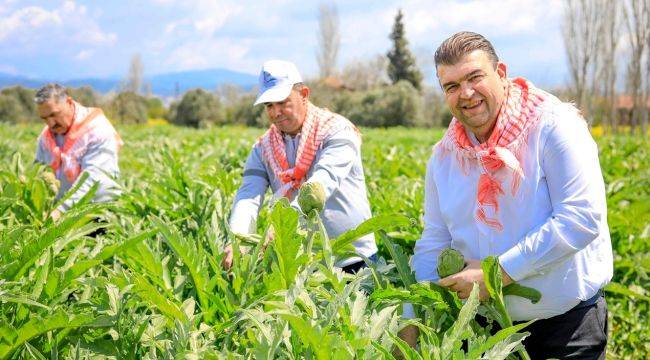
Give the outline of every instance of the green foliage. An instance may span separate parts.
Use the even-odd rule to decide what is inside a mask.
[[[359,126],[380,127],[403,126],[412,126],[424,123],[422,108],[422,99],[415,88],[408,81],[398,81],[393,85],[372,89],[367,91],[349,92],[344,92],[335,97],[333,110],[346,117]]]
[[[110,103],[107,110],[109,119],[117,123],[134,124],[142,124],[147,122],[147,99],[142,96],[132,92],[120,92]]]
[[[41,122],[37,115],[36,106],[34,102],[35,91],[18,86],[3,89],[0,92],[0,122],[15,123]]]
[[[402,10],[398,10],[390,37],[393,43],[392,49],[388,52],[387,56],[389,60],[388,69],[388,75],[394,84],[402,80],[407,81],[412,84],[415,89],[421,90],[422,74],[418,68],[414,57],[408,48],[408,41],[405,36]]]
[[[101,107],[102,105],[100,98],[96,92],[89,86],[83,86],[76,88],[69,88],[67,89],[69,96],[73,98],[77,102],[87,107]]]
[[[390,358],[395,345],[412,358],[512,359],[520,349],[528,323],[510,326],[502,312],[503,297],[517,295],[537,301],[533,289],[500,287],[497,261],[485,262],[492,300],[479,304],[475,290],[464,305],[456,295],[434,283],[417,283],[408,263],[415,240],[421,236],[424,166],[442,129],[363,129],[363,159],[373,218],[334,239],[328,239],[318,218],[306,219],[284,201],[262,210],[257,235],[234,237],[227,225],[232,199],[241,179],[241,170],[251,145],[263,130],[229,127],[202,130],[169,126],[123,126],[121,133],[127,145],[120,154],[123,194],[114,204],[80,203],[55,224],[43,216],[52,209],[53,193],[45,167],[31,165],[40,126],[0,126],[0,157],[7,160],[0,165],[0,358],[312,358]],[[608,217],[615,254],[615,281],[606,288],[612,332],[607,353],[618,358],[646,358],[648,336],[650,245],[648,141],[643,138],[597,138],[608,192]],[[354,276],[342,273],[332,263],[349,255],[351,241],[373,232],[379,247],[379,260]],[[420,350],[408,350],[395,334],[408,323],[420,328]],[[485,313],[506,326],[494,335],[471,319],[476,312]],[[230,272],[220,266],[226,244],[249,249],[245,255],[237,251]],[[400,318],[401,303],[407,301],[415,305],[417,319],[407,321]],[[88,236],[101,225],[91,220],[98,217],[109,223],[105,235]],[[266,249],[263,243],[272,236]]]
[[[159,98],[155,97],[149,97],[146,99],[147,113],[147,117],[150,119],[158,119],[165,118],[167,114],[167,111],[163,103]]]
[[[226,120],[222,114],[223,110],[222,106],[218,98],[213,94],[201,89],[189,90],[184,94],[180,102],[175,106],[172,121],[174,124],[194,127],[199,127],[203,128],[212,125],[219,125],[225,123]]]

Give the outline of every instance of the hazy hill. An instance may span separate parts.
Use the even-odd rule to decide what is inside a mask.
[[[198,70],[159,74],[145,77],[145,83],[150,84],[152,93],[156,95],[165,97],[175,95],[177,91],[181,94],[191,88],[203,88],[211,91],[222,85],[233,84],[248,90],[257,85],[257,76],[250,74],[221,69],[207,69],[205,70]],[[89,86],[101,93],[106,93],[112,91],[118,91],[123,79],[115,77],[113,78],[83,78],[60,82],[65,85],[74,87],[83,86]],[[48,82],[56,81],[56,79],[38,79],[4,73],[0,73],[0,88],[18,85],[31,88],[36,88]]]

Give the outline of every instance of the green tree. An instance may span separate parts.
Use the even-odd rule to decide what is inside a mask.
[[[388,69],[388,74],[394,85],[401,80],[405,80],[411,83],[417,90],[421,90],[422,74],[416,64],[414,57],[408,48],[408,42],[405,36],[404,24],[402,20],[403,16],[401,8],[396,15],[395,22],[390,37],[393,43],[393,48],[388,52],[387,56],[389,60]]]
[[[226,120],[223,114],[223,109],[219,100],[216,96],[202,89],[195,89],[186,92],[181,100],[173,109],[174,115],[171,119],[174,124],[195,127],[206,127],[210,125],[220,125],[225,124]]]
[[[101,102],[99,97],[95,91],[89,86],[83,86],[76,88],[69,88],[68,91],[69,95],[76,101],[81,104],[88,107],[101,107]]]
[[[146,99],[147,109],[147,115],[149,119],[158,119],[165,118],[167,112],[163,103],[161,99],[156,97],[150,97]]]
[[[147,122],[147,101],[144,97],[132,92],[121,92],[112,100],[108,109],[110,119],[120,123],[136,123],[138,124]]]
[[[0,122],[17,123],[35,122],[39,121],[36,110],[36,106],[34,102],[35,91],[19,86],[12,87],[3,89],[0,93]]]

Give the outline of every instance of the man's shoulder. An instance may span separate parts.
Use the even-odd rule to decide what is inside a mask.
[[[585,120],[580,110],[572,103],[568,102],[564,102],[553,96],[552,96],[544,102],[541,109],[540,122],[542,126],[552,128],[569,124],[581,123],[585,123]]]

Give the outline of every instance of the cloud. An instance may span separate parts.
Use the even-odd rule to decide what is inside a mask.
[[[0,42],[11,37],[18,36],[25,31],[36,30],[45,25],[61,26],[62,22],[61,18],[57,12],[49,12],[42,8],[33,6],[20,9],[1,19],[0,20]]]
[[[562,2],[558,0],[553,0],[542,2],[534,0],[475,0],[464,2],[448,0],[438,1],[434,3],[423,0],[409,2],[404,8],[405,18],[408,23],[407,28],[416,39],[443,30],[457,31],[461,29],[477,31],[492,36],[517,35],[539,31],[540,28],[545,28],[549,24],[557,24],[551,19],[556,19],[562,10]]]
[[[254,68],[246,58],[250,48],[247,42],[235,42],[229,39],[214,39],[206,41],[196,41],[183,44],[173,50],[165,61],[165,65],[170,68],[181,70],[202,69],[216,67],[222,67],[244,71],[245,68],[256,69],[260,65],[256,63]]]
[[[8,40],[13,43],[27,43],[33,47],[37,43],[51,46],[57,42],[67,43],[71,39],[75,43],[87,45],[113,45],[117,39],[116,34],[103,31],[99,26],[87,13],[87,8],[82,5],[78,5],[73,1],[65,1],[57,8],[53,10],[48,10],[42,7],[32,6],[15,9],[0,19],[0,46],[3,41]],[[71,38],[70,34],[74,34]]]
[[[75,57],[75,59],[78,60],[83,61],[88,59],[92,56],[94,52],[89,50],[81,50]]]

